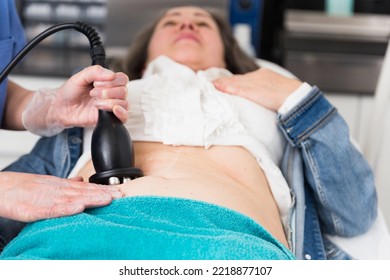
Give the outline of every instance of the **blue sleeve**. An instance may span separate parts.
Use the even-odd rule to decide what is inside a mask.
[[[0,41],[7,40],[12,40],[12,56],[14,56],[25,46],[26,40],[24,29],[21,23],[21,21],[13,0],[2,0],[0,3],[0,14],[1,12],[0,21]]]
[[[378,205],[374,178],[370,167],[362,155],[351,142],[348,126],[335,108],[331,105],[318,88],[314,87],[307,97],[287,114],[279,118],[279,125],[290,145],[299,150],[303,160],[305,180],[313,192],[318,210],[319,216],[324,232],[344,236],[353,236],[365,232],[376,218]]]
[[[25,33],[16,9],[15,4],[13,0],[2,0],[0,3],[0,71],[4,71],[3,70],[17,53],[23,48],[26,42]],[[0,85],[0,125],[2,122],[3,112],[5,104],[6,96],[7,80],[5,79]]]

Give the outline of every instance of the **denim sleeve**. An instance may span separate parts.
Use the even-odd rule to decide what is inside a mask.
[[[324,233],[349,237],[363,233],[367,231],[377,216],[377,197],[372,170],[363,156],[350,141],[349,129],[346,123],[336,110],[328,101],[317,87],[313,87],[309,95],[286,115],[278,117],[278,124],[289,144],[299,151],[303,159],[305,179],[313,192],[321,223],[322,229]]]
[[[17,160],[2,170],[5,171],[22,172],[27,173],[51,175],[63,178],[67,177],[77,162],[82,152],[83,134],[83,128],[74,127],[74,128],[67,129],[60,133],[52,137],[44,137],[40,138],[33,148],[31,152],[22,156]]]

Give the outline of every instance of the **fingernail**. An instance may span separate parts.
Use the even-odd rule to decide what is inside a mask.
[[[124,115],[126,115],[128,112],[126,109],[121,106],[117,105],[116,107],[115,105],[115,111],[120,111],[117,113]]]
[[[127,86],[124,87],[125,91],[125,98],[127,99],[129,94],[128,91],[128,90]]]
[[[119,198],[123,197],[123,193],[120,190],[116,189],[108,189],[109,192],[113,199],[114,198]]]
[[[96,101],[95,99],[95,104],[94,104],[98,109],[102,109],[108,107],[108,103],[101,99],[97,99]]]
[[[114,74],[114,72],[106,68],[103,68],[103,74],[107,75],[111,75],[110,76]]]

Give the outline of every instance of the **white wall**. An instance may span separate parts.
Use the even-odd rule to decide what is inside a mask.
[[[28,153],[32,148],[39,137],[28,132],[19,132],[0,130],[0,141],[1,145],[0,152],[0,169],[2,169],[10,163],[14,161],[21,155]]]

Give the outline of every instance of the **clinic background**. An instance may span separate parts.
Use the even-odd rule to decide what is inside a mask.
[[[390,224],[390,146],[385,144],[390,142],[390,102],[385,106],[379,122],[372,117],[377,110],[375,100],[380,75],[386,61],[386,52],[390,36],[390,0],[178,0],[15,0],[29,41],[47,28],[57,23],[81,21],[88,23],[95,27],[102,39],[107,55],[108,60],[125,54],[128,46],[139,29],[152,20],[161,9],[184,4],[216,7],[224,10],[229,18],[236,37],[244,49],[256,58],[271,61],[289,70],[300,79],[314,85],[319,86],[349,124],[351,134],[365,155],[369,158],[376,177],[380,205],[388,225]],[[89,43],[85,36],[72,30],[65,30],[49,37],[30,52],[26,57],[11,73],[11,77],[22,85],[30,88],[51,87],[59,86],[69,75],[90,64]],[[26,132],[13,132],[1,130],[0,167],[1,169],[21,155],[29,152],[39,137]],[[390,100],[390,87],[387,93]],[[345,168],[354,168],[352,164]]]

